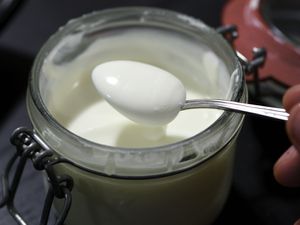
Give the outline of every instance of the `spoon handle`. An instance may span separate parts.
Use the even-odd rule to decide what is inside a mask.
[[[197,100],[187,100],[180,110],[183,110],[197,108],[212,108],[231,111],[235,112],[253,114],[259,115],[272,118],[283,120],[288,120],[289,114],[282,108],[278,108],[258,105],[243,103],[231,101],[215,99],[203,99],[199,100],[195,99]]]

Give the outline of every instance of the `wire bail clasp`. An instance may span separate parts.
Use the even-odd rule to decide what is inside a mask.
[[[260,96],[261,92],[260,90],[259,79],[259,69],[264,66],[266,59],[267,56],[267,52],[265,48],[261,48],[253,47],[252,52],[252,59],[250,60],[246,58],[243,54],[236,50],[236,54],[244,70],[246,75],[248,76],[252,75],[253,76],[255,96],[256,97]],[[236,25],[229,24],[231,25],[225,25],[218,28],[215,30],[219,33],[233,46],[233,42],[238,38],[238,30]]]
[[[64,203],[62,209],[57,218],[55,225],[61,225],[63,224],[71,206],[72,199],[71,192],[73,185],[73,179],[67,175],[56,175],[53,166],[61,161],[55,156],[53,151],[31,130],[21,127],[23,128],[17,128],[13,133],[10,140],[12,144],[16,147],[16,151],[7,164],[2,179],[3,193],[3,197],[0,203],[0,208],[6,206],[9,212],[16,222],[21,225],[27,225],[27,224],[14,205],[14,201],[26,162],[29,158],[31,160],[35,169],[41,171],[46,171],[47,177],[49,183],[47,192],[40,221],[40,225],[47,225],[54,198],[64,199]],[[10,183],[9,181],[9,177],[14,165],[17,165]]]

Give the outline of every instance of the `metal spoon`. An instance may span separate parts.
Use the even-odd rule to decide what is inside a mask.
[[[255,114],[283,120],[287,120],[289,115],[284,109],[240,103],[232,101],[220,100],[212,100],[208,99],[202,100],[186,100],[186,93],[185,86],[172,74],[157,67],[147,64],[135,61],[117,60],[100,64],[93,69],[92,76],[93,82],[98,92],[116,109],[125,116],[138,123],[154,125],[163,125],[167,124],[173,120],[181,110],[196,108],[213,108],[238,112]]]
[[[181,110],[191,109],[198,108],[212,108],[219,109],[236,112],[240,113],[253,114],[259,115],[261,116],[268,117],[281,120],[288,120],[289,114],[282,108],[269,107],[265,106],[250,104],[231,101],[215,99],[197,99],[195,100],[187,100],[181,108]]]

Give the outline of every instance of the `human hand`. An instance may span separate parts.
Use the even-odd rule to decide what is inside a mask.
[[[293,145],[281,156],[275,164],[273,169],[275,178],[279,183],[285,186],[292,187],[300,187],[300,85],[295,85],[288,90],[285,94],[283,98],[283,106],[290,114],[289,118],[286,124],[287,133]],[[300,225],[300,219],[294,224],[295,225]]]

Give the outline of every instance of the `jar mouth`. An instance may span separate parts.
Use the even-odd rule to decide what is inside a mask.
[[[86,139],[70,131],[57,121],[48,109],[42,97],[41,91],[44,91],[39,88],[41,69],[46,58],[62,37],[70,31],[83,28],[80,24],[85,23],[95,18],[99,18],[99,23],[103,23],[106,17],[111,15],[130,14],[138,14],[141,18],[140,20],[143,24],[143,18],[147,20],[149,15],[167,18],[167,23],[178,25],[183,25],[191,32],[201,35],[206,34],[213,37],[218,43],[218,48],[223,48],[222,52],[227,55],[223,57],[234,70],[231,75],[230,84],[230,90],[228,93],[228,99],[234,101],[246,101],[245,85],[242,68],[233,50],[226,40],[213,29],[209,27],[202,22],[194,18],[185,15],[170,11],[156,8],[140,7],[122,7],[91,13],[70,21],[56,33],[52,35],[39,52],[33,65],[29,82],[28,98],[27,102],[32,101],[33,105],[52,128],[62,135],[67,137],[69,140],[77,142],[81,147],[95,149],[99,149],[115,153],[138,154],[150,152],[167,152],[173,149],[181,149],[190,144],[195,139],[206,139],[210,137],[222,127],[236,119],[235,126],[231,133],[221,146],[211,154],[208,154],[206,158],[210,157],[219,151],[223,146],[227,145],[236,134],[241,126],[243,119],[242,115],[233,113],[223,112],[219,118],[206,129],[200,132],[195,135],[180,141],[165,145],[156,147],[134,148],[118,147],[100,144]],[[31,112],[28,105],[29,115],[36,131],[39,135],[44,136],[43,131],[37,120]],[[63,154],[65,158],[71,158]]]

